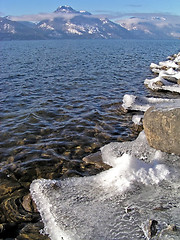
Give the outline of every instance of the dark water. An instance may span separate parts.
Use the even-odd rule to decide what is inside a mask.
[[[50,160],[52,156],[67,159],[79,159],[91,152],[95,151],[101,146],[109,142],[124,139],[132,136],[130,128],[132,124],[130,114],[123,115],[120,110],[120,104],[125,93],[148,96],[152,95],[145,87],[143,83],[145,79],[153,76],[149,68],[151,62],[158,62],[164,60],[167,56],[178,52],[180,48],[180,40],[169,41],[104,40],[63,40],[61,41],[26,41],[0,42],[1,55],[0,56],[0,67],[1,71],[0,82],[0,159],[2,167],[13,162],[33,162],[35,159],[39,161],[44,159]]]

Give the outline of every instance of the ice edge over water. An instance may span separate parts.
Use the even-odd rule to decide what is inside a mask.
[[[44,184],[49,184],[49,187],[53,186],[53,184],[56,184],[56,180],[48,180],[42,179],[40,180],[34,180],[31,185],[30,189],[31,195],[35,202],[37,206],[39,212],[41,216],[42,220],[44,224],[44,233],[49,235],[50,238],[56,240],[64,239],[65,240],[71,240],[65,232],[61,230],[57,224],[55,219],[52,214],[51,209],[53,207],[53,203],[49,202],[49,200],[48,196],[45,196],[44,193]]]
[[[123,98],[123,102],[122,107],[127,110],[137,111],[141,111],[144,112],[148,110],[151,107],[155,106],[157,110],[163,111],[163,109],[167,110],[171,110],[175,108],[180,108],[180,99],[169,99],[163,98],[145,97],[141,97],[133,95],[126,94]]]
[[[120,229],[116,227],[110,229],[109,225],[116,226],[117,224],[115,219],[117,204],[113,199],[124,194],[129,190],[131,191],[138,186],[140,187],[157,184],[161,181],[169,179],[170,173],[167,167],[159,162],[164,157],[164,153],[154,150],[148,146],[144,132],[143,131],[135,141],[120,143],[111,143],[101,148],[102,156],[104,162],[112,166],[112,168],[97,175],[88,177],[67,179],[63,181],[47,180],[42,179],[33,181],[30,188],[31,194],[36,203],[42,218],[45,225],[45,232],[49,235],[52,240],[58,240],[62,239],[67,240],[76,240],[93,239],[96,235],[96,239],[119,239],[121,238],[115,238],[123,234],[124,223],[122,223],[122,228]],[[107,210],[110,211],[108,218],[109,223],[102,219]],[[102,207],[108,200],[108,209]],[[136,228],[134,235],[139,234]],[[142,239],[137,237],[131,239]],[[99,212],[97,214],[97,208]],[[74,225],[76,221],[76,226]],[[107,237],[109,233],[109,238]]]

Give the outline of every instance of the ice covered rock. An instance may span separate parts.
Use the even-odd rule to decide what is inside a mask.
[[[62,181],[41,179],[33,181],[30,188],[31,194],[36,203],[45,226],[45,231],[52,240],[87,240],[94,239],[98,240],[107,239],[131,239],[140,240],[146,238],[142,224],[152,216],[152,209],[155,204],[161,203],[159,196],[161,192],[161,198],[165,199],[166,194],[170,195],[167,202],[172,201],[170,191],[176,187],[175,181],[178,181],[179,177],[172,181],[174,185],[168,188],[166,184],[171,185],[171,176],[170,171],[167,166],[161,163],[162,159],[172,158],[176,160],[177,156],[168,155],[152,148],[148,145],[145,134],[142,132],[136,140],[131,142],[117,143],[112,143],[101,148],[102,158],[105,163],[113,167],[95,176],[66,179]],[[165,222],[168,221],[169,215],[174,220],[174,224],[178,224],[177,219],[173,211],[169,211],[167,215],[165,212],[161,220]],[[176,195],[177,202],[176,206],[179,204],[178,191],[176,191]],[[130,206],[133,211],[124,211]]]
[[[180,88],[179,84],[180,78],[180,53],[178,53],[178,54],[168,58],[170,59],[168,60],[163,62],[159,62],[159,65],[154,63],[151,63],[150,67],[153,73],[159,74],[158,75],[158,77],[151,79],[146,79],[144,82],[145,85],[152,90],[159,91],[163,91],[161,90],[175,92],[180,93]]]
[[[150,66],[151,69],[162,69],[162,67],[157,64],[153,63],[151,63]]]
[[[151,97],[149,98],[145,97],[141,97],[133,95],[131,95],[126,94],[123,98],[123,102],[122,107],[127,110],[139,111],[143,111],[144,112],[151,107],[154,106],[164,103],[165,104],[176,104],[174,105],[180,104],[180,100],[179,99],[175,99],[157,98]]]
[[[147,110],[144,116],[143,127],[144,125],[144,130],[148,140],[149,144],[156,149],[162,150],[162,151],[170,153],[174,153],[180,155],[180,104],[174,104],[168,103],[170,104],[156,106],[151,108]]]
[[[174,70],[172,69],[174,68],[170,68],[166,71],[163,71],[159,72],[159,76],[160,76],[164,79],[174,83],[178,83],[177,82],[180,78],[180,72],[178,72]]]
[[[144,82],[144,83],[149,89],[157,91],[168,91],[178,93],[180,93],[180,88],[179,84],[176,83],[176,84],[173,83],[168,81],[163,78],[158,76],[158,77],[151,79],[146,79]]]
[[[179,69],[179,65],[173,61],[171,60],[166,60],[168,61],[159,62],[159,66],[163,68],[169,69],[170,68]]]

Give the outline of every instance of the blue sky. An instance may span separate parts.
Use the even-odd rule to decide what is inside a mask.
[[[112,15],[119,13],[125,14],[132,13],[160,13],[176,15],[180,15],[180,0],[121,0],[0,0],[0,12],[2,16],[10,15],[17,16],[30,14],[47,13],[53,12],[58,6],[63,5],[68,5],[72,6],[75,10],[86,10],[94,14],[101,14],[103,13]]]

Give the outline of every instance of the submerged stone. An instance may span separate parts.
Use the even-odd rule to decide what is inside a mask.
[[[98,167],[101,167],[105,169],[108,169],[110,166],[104,163],[102,157],[101,151],[97,151],[99,152],[93,153],[83,158],[83,161],[87,163],[93,164]]]
[[[48,236],[41,234],[40,233],[42,232],[43,224],[42,222],[37,222],[39,223],[30,223],[23,227],[20,232],[17,238],[15,239],[20,240],[33,240],[31,239],[36,240],[50,240]]]

